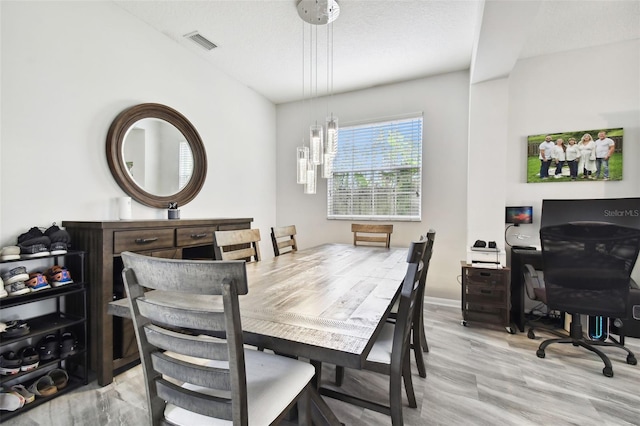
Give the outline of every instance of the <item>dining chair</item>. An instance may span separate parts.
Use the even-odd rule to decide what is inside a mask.
[[[214,232],[214,248],[216,259],[227,260],[236,260],[243,259],[248,262],[259,261],[261,258],[259,243],[261,240],[259,229],[239,229],[241,230],[218,231]]]
[[[316,391],[310,383],[316,370],[308,363],[277,355],[244,348],[238,295],[247,295],[248,288],[245,261],[188,260],[156,258],[123,251],[122,258],[124,265],[123,276],[142,364],[151,425],[165,424],[195,426],[217,424],[251,425],[255,424],[266,425],[279,422],[297,404],[300,424],[311,425],[311,398]]]
[[[419,376],[425,378],[426,376],[426,369],[424,361],[423,352],[429,352],[429,349],[424,327],[424,298],[426,286],[426,281],[430,260],[432,255],[436,232],[435,230],[431,229],[425,235],[420,236],[420,241],[427,241],[427,247],[424,251],[422,260],[423,264],[419,292],[417,299],[419,306],[415,306],[414,317],[412,324],[411,343],[411,348],[413,349]],[[388,322],[392,323],[396,323],[399,307],[399,299],[397,299],[394,304],[389,315]],[[337,386],[341,386],[343,379],[344,369],[340,367],[336,367],[336,378],[335,382]]]
[[[353,242],[355,246],[363,243],[370,244],[384,244],[388,249],[390,246],[391,233],[393,232],[393,224],[352,224],[351,229],[353,233]]]
[[[418,298],[423,274],[424,264],[422,260],[428,247],[429,239],[412,242],[409,248],[407,259],[408,266],[401,288],[398,313],[395,324],[385,322],[365,361],[363,369],[389,376],[389,406],[384,405],[352,395],[347,395],[336,390],[327,388],[321,388],[321,394],[392,416],[392,426],[403,426],[402,401],[402,381],[405,388],[409,406],[413,408],[417,407],[411,376],[410,355],[410,338],[416,310],[420,305]]]
[[[280,255],[297,251],[296,230],[295,225],[288,225],[290,226],[278,227],[271,227],[271,238],[275,257]]]

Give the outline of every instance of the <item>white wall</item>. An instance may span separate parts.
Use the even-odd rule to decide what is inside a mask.
[[[110,123],[123,109],[139,103],[154,102],[165,104],[184,114],[198,130],[204,142],[208,158],[208,176],[202,192],[195,200],[182,208],[181,218],[229,217],[254,217],[254,226],[266,231],[275,221],[276,110],[272,103],[218,71],[213,66],[110,2],[3,2],[1,8],[2,92],[0,194],[0,245],[15,244],[17,236],[33,226],[47,227],[63,220],[99,220],[118,219],[115,198],[125,195],[110,174],[105,156],[105,140]],[[166,210],[149,208],[133,202],[133,219],[166,218]],[[269,240],[263,237],[263,253],[271,253]]]
[[[542,199],[571,199],[640,197],[640,90],[640,40],[636,40],[519,61],[509,79],[509,143],[507,147],[506,186],[506,205],[534,205],[534,225],[522,225],[516,232],[532,237],[524,242],[539,245],[539,231]],[[586,129],[624,127],[623,181],[526,183],[526,144],[528,135]],[[636,265],[632,276],[640,283],[640,267]]]
[[[457,278],[460,273],[460,260],[465,258],[466,221],[467,143],[469,85],[469,72],[460,72],[332,96],[331,109],[339,118],[341,126],[354,122],[420,111],[424,112],[422,222],[394,222],[394,232],[391,239],[392,246],[408,247],[409,242],[433,227],[436,231],[436,243],[428,277],[427,292],[429,296],[460,299],[460,286]],[[319,178],[317,195],[304,195],[302,185],[296,184],[296,147],[302,144],[302,137],[307,135],[310,118],[308,103],[296,102],[277,106],[277,185],[278,189],[277,210],[277,225],[296,224],[299,244],[303,248],[326,242],[341,242],[348,243],[352,242],[351,221],[327,220],[326,180]],[[326,114],[326,100],[320,99],[317,120],[324,122]]]

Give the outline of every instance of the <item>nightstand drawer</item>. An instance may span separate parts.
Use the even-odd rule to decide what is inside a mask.
[[[472,285],[480,285],[507,286],[507,280],[508,272],[504,270],[498,270],[475,268],[469,268],[465,270],[466,272],[467,284]]]
[[[175,228],[165,228],[163,229],[133,230],[131,231],[119,231],[114,233],[114,253],[118,254],[124,251],[131,251],[135,252],[144,251],[148,251],[163,248],[169,248],[174,247],[174,242]]]

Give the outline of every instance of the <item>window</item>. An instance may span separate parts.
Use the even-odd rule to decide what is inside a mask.
[[[338,138],[338,147],[333,166],[333,175],[328,181],[328,219],[411,220],[420,220],[421,214],[422,116],[390,121],[378,122],[340,128]]]
[[[185,141],[181,141],[179,148],[179,189],[181,190],[189,181],[193,173],[193,156],[189,144]]]

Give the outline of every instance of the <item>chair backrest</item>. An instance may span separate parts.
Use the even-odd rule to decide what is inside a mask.
[[[422,309],[424,297],[426,286],[426,280],[430,262],[433,253],[433,249],[435,240],[436,231],[430,228],[426,235],[421,236],[421,241],[427,241],[426,247],[423,253],[422,261],[423,265],[422,270],[422,274],[420,278],[420,286],[419,290],[418,299],[421,305],[419,309]],[[417,315],[420,316],[420,312],[416,312]]]
[[[278,227],[271,227],[271,237],[274,253],[275,256],[296,251],[297,251],[296,233],[296,229],[295,225],[288,225],[290,226]]]
[[[353,233],[353,241],[354,245],[358,245],[358,243],[369,243],[382,244],[389,249],[391,234],[393,231],[393,224],[352,224],[351,229]]]
[[[640,230],[602,222],[577,222],[540,228],[540,233],[547,304],[551,309],[577,314],[624,317],[629,296],[630,276],[640,251]]]
[[[407,261],[408,265],[406,274],[403,281],[399,298],[399,305],[394,332],[391,359],[391,369],[397,371],[402,371],[402,362],[410,343],[409,343],[415,310],[421,306],[418,299],[420,293],[421,283],[423,276],[424,264],[423,259],[429,243],[428,239],[411,243],[408,252]]]
[[[247,395],[242,330],[237,296],[248,293],[245,261],[182,260],[158,258],[123,251],[122,258],[124,265],[123,276],[140,354],[152,424],[162,424],[167,403],[207,416],[233,421],[233,424],[247,424]],[[191,385],[210,389],[214,396],[186,389]],[[199,335],[204,332],[227,337],[221,339]],[[183,388],[172,381],[190,384]],[[152,293],[145,294],[145,290],[156,290]]]
[[[261,258],[259,243],[261,239],[259,229],[240,229],[242,230],[218,231],[214,232],[214,248],[217,259],[228,260],[236,260],[243,259],[249,262],[254,261],[259,261]]]

